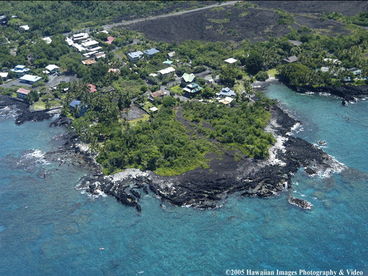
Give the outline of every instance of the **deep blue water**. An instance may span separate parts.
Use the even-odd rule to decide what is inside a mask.
[[[48,128],[48,122],[29,122],[17,127],[12,119],[0,119],[0,275],[225,275],[225,269],[341,269],[352,268],[368,272],[368,205],[367,201],[368,189],[368,101],[342,107],[339,100],[329,97],[297,94],[280,85],[271,85],[267,93],[270,97],[279,99],[286,108],[303,123],[304,130],[297,135],[313,143],[325,139],[329,145],[324,149],[349,168],[328,178],[309,178],[302,171],[294,177],[295,193],[313,203],[315,207],[310,213],[288,205],[286,193],[271,199],[242,198],[235,196],[229,199],[223,208],[209,211],[203,211],[167,205],[165,210],[160,207],[160,201],[150,194],[142,200],[142,212],[139,216],[134,209],[123,206],[110,197],[92,199],[74,189],[79,178],[88,172],[71,166],[47,163],[29,154],[29,150],[50,151],[59,146],[56,137],[62,133],[62,128]],[[43,155],[37,152],[32,155]]]

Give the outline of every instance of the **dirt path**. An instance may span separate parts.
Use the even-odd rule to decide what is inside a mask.
[[[209,6],[194,9],[165,14],[136,19],[132,20],[124,21],[117,23],[105,25],[102,27],[105,29],[110,29],[114,27],[123,26],[129,25],[141,22],[155,20],[155,19],[164,18],[168,17],[181,15],[190,13],[200,11],[217,7],[227,6],[234,5],[240,1],[230,1],[219,4],[207,5]]]

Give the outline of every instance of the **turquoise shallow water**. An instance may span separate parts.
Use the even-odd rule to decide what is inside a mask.
[[[242,198],[234,196],[227,201],[224,207],[216,210],[204,211],[168,206],[162,210],[159,200],[150,195],[142,199],[142,212],[139,216],[134,209],[123,206],[110,197],[92,199],[74,189],[79,178],[87,172],[72,166],[45,163],[40,157],[43,152],[55,149],[58,143],[54,138],[62,133],[62,129],[48,127],[48,122],[29,122],[17,127],[12,119],[0,120],[0,257],[0,275],[225,275],[225,269],[339,269],[352,268],[368,272],[368,249],[367,232],[368,208],[367,197],[368,149],[366,145],[368,134],[368,102],[361,102],[343,108],[335,98],[297,94],[280,85],[271,85],[267,93],[270,97],[279,99],[288,110],[303,122],[304,131],[296,134],[313,143],[319,140],[326,140],[328,144],[325,150],[350,168],[329,178],[309,178],[302,171],[294,177],[295,194],[314,203],[315,209],[307,213],[288,204],[286,193],[271,199]]]

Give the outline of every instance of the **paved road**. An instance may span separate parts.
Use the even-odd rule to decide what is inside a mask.
[[[110,24],[103,26],[104,29],[110,29],[114,27],[123,26],[124,26],[141,22],[153,20],[161,18],[165,18],[168,17],[181,15],[199,11],[209,9],[216,7],[220,7],[225,6],[234,5],[240,1],[228,1],[220,4],[215,4],[204,7],[194,9],[165,14],[136,19],[135,20],[123,21],[118,23]]]

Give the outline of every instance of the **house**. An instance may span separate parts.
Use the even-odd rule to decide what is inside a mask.
[[[45,67],[48,72],[49,70],[49,74],[59,73],[58,72],[60,71],[60,67],[59,67],[54,64],[51,64]]]
[[[167,92],[163,90],[159,90],[157,91],[156,91],[150,94],[149,99],[151,101],[155,101],[155,99],[161,98],[169,94],[167,93],[169,92]]]
[[[31,91],[32,90],[25,89],[23,88],[19,88],[16,92],[17,93],[17,97],[22,99],[26,99],[28,95]]]
[[[328,67],[322,67],[321,66],[320,71],[325,73],[328,72],[329,72],[330,68]]]
[[[3,81],[4,80],[8,78],[8,72],[0,72],[0,77]]]
[[[113,68],[109,68],[108,71],[108,73],[115,73],[120,74],[120,69]]]
[[[174,51],[168,53],[168,57],[171,58],[175,56],[176,52]]]
[[[203,88],[198,85],[197,83],[191,83],[189,84],[183,89],[186,93],[185,92],[186,96],[190,97],[200,92]]]
[[[168,59],[164,61],[163,64],[170,65],[174,62]]]
[[[362,74],[362,70],[354,67],[355,68],[349,68],[348,71],[349,71],[355,76],[361,75]]]
[[[24,31],[28,31],[30,29],[29,25],[21,25],[19,28]]]
[[[49,37],[46,37],[42,38],[43,42],[44,40],[46,44],[51,44],[52,43],[52,39]]]
[[[11,71],[15,73],[16,73],[17,76],[22,76],[29,71],[31,70],[28,67],[27,69],[25,65],[16,65],[13,69],[9,70]]]
[[[88,84],[86,85],[88,88],[90,93],[92,93],[97,92],[96,85],[92,84]]]
[[[226,97],[224,98],[219,100],[219,103],[221,103],[225,105],[227,105],[231,103],[234,99],[230,97]]]
[[[99,44],[99,42],[95,40],[90,40],[86,41],[81,43],[81,44],[83,47],[88,49]]]
[[[6,15],[0,15],[0,25],[6,25],[8,23],[8,19]]]
[[[150,111],[153,112],[157,112],[158,110],[158,108],[154,106],[154,107],[149,108]]]
[[[214,79],[213,79],[212,75],[206,75],[204,78],[204,80],[208,83],[214,83]]]
[[[236,93],[228,87],[224,87],[226,88],[222,88],[220,92],[216,94],[217,96],[222,97],[235,97],[236,95]]]
[[[294,54],[293,56],[289,56],[289,57],[282,60],[287,63],[292,63],[298,61],[298,56],[297,58]]]
[[[327,58],[323,58],[323,61],[329,63],[337,65],[340,65],[341,63],[341,61],[337,59]]]
[[[141,51],[137,51],[133,52],[127,53],[127,55],[130,61],[136,61],[140,59],[143,55],[143,52]]]
[[[75,41],[85,40],[89,38],[89,37],[88,33],[78,33],[80,34],[75,34],[72,36],[72,40]]]
[[[95,63],[97,62],[93,59],[86,59],[88,60],[84,60],[81,62],[85,65],[90,65]]]
[[[229,58],[225,60],[224,61],[229,64],[233,64],[233,63],[237,62],[237,60],[233,58]]]
[[[115,39],[115,37],[109,36],[108,36],[106,41],[104,42],[111,45],[112,43]]]
[[[195,75],[193,73],[189,74],[188,73],[184,73],[181,80],[181,85],[184,86],[188,85],[188,84],[193,82],[195,78]]]
[[[99,52],[95,54],[96,59],[105,58],[106,56],[107,55],[103,52]]]
[[[74,99],[69,104],[70,109],[74,112],[75,116],[78,117],[83,116],[86,111],[87,111],[87,107],[80,102],[82,101]]]
[[[38,76],[26,74],[27,75],[22,76],[19,80],[20,80],[20,82],[29,84],[33,84],[41,80],[42,78]]]
[[[171,67],[168,67],[164,69],[158,71],[158,73],[161,77],[162,78],[169,78],[173,76],[175,71],[175,68]]]
[[[288,40],[288,42],[294,46],[300,46],[303,42],[296,40]]]
[[[153,56],[158,53],[161,52],[155,48],[151,48],[151,49],[146,50],[145,49],[144,54],[149,57]]]

